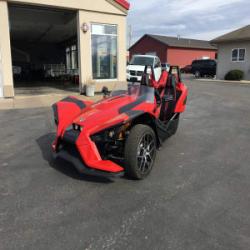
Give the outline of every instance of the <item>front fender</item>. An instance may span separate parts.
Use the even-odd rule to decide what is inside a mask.
[[[66,127],[71,123],[73,119],[79,115],[82,111],[84,109],[88,106],[92,104],[94,102],[88,102],[80,100],[75,97],[71,96],[69,96],[54,104],[52,106],[55,122],[57,126],[57,136],[59,136]]]

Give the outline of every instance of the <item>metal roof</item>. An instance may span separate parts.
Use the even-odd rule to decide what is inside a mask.
[[[217,49],[215,46],[211,45],[209,41],[192,39],[186,38],[176,37],[164,36],[147,34],[145,35],[148,36],[168,46],[173,47],[191,48],[206,49]]]

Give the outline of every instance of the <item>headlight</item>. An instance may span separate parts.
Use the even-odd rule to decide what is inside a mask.
[[[69,131],[73,129],[73,127],[74,126],[70,125],[66,128],[66,131]]]
[[[83,127],[77,124],[73,124],[73,130],[80,131],[80,133],[83,129]]]
[[[128,75],[130,72],[131,71],[127,69],[126,71]]]
[[[130,123],[122,124],[123,123],[113,126],[115,127],[108,128],[95,134],[91,136],[92,141],[97,142],[102,142],[110,140],[120,140],[124,139],[125,133],[127,129],[128,129],[131,124]]]
[[[97,142],[103,142],[107,141],[111,139],[115,139],[115,137],[117,133],[117,131],[121,128],[122,124],[118,124],[114,126],[101,131],[91,136],[92,141]]]

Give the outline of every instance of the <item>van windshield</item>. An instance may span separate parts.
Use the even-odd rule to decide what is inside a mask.
[[[140,65],[144,66],[149,65],[153,66],[154,62],[154,58],[149,57],[135,56],[134,56],[131,61],[130,64],[131,65]]]

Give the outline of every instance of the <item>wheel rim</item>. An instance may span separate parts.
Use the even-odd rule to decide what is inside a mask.
[[[152,167],[154,160],[156,152],[156,147],[154,137],[150,134],[145,134],[141,139],[139,145],[138,144],[137,157],[137,165],[138,169],[142,174],[146,174]]]

